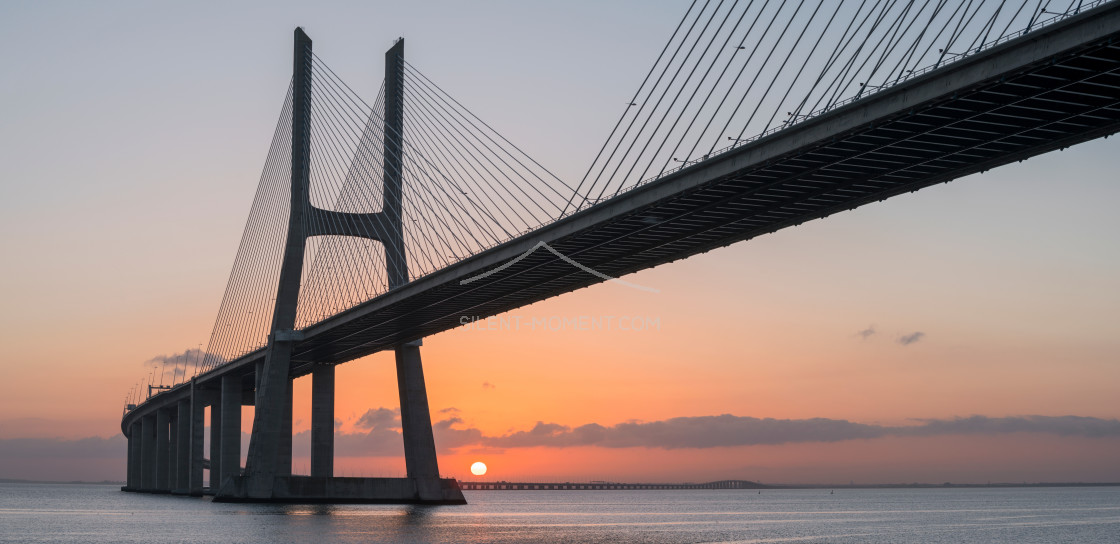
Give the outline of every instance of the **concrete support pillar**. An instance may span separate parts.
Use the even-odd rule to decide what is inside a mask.
[[[156,450],[155,415],[150,414],[142,418],[141,423],[141,460],[140,464],[141,468],[140,489],[145,490],[153,490],[155,487],[155,464]]]
[[[209,486],[212,492],[216,492],[220,484],[223,469],[221,461],[222,415],[222,406],[220,393],[213,395],[211,402],[210,441],[209,455],[210,467]]]
[[[126,477],[126,489],[135,489],[135,473],[134,466],[138,460],[134,453],[134,446],[139,443],[139,437],[135,431],[136,424],[129,425],[129,434],[127,438],[127,454]]]
[[[420,500],[440,500],[441,494],[438,466],[419,348],[421,343],[417,341],[399,346],[395,349],[398,384],[407,476],[415,480]]]
[[[131,479],[129,487],[133,489],[141,489],[142,460],[142,444],[143,440],[142,435],[141,422],[137,420],[131,424],[131,436],[130,445],[132,454],[129,472]]]
[[[312,395],[310,476],[315,477],[333,477],[334,433],[335,365],[321,364],[315,366],[312,371]]]
[[[293,401],[293,383],[290,378],[287,383],[286,394],[286,405],[283,409],[281,421],[281,432],[277,455],[277,476],[290,476],[292,472]]]
[[[241,407],[242,394],[241,389],[241,377],[236,375],[228,374],[221,377],[221,410],[222,421],[220,453],[222,471],[218,489],[228,477],[234,477],[240,475]]]
[[[169,456],[169,412],[166,408],[156,409],[155,420],[155,479],[153,488],[157,490],[164,491],[169,490],[168,482]]]
[[[189,492],[190,484],[191,421],[192,423],[191,402],[189,398],[178,401],[175,459],[174,460],[176,468],[175,472],[176,478],[172,486],[173,490],[184,493]]]
[[[192,378],[190,409],[191,413],[189,458],[190,467],[188,489],[191,496],[201,496],[203,491],[204,452],[205,408],[205,397]]]
[[[166,488],[169,492],[175,489],[178,476],[178,465],[177,461],[179,444],[178,437],[178,409],[177,404],[168,408],[169,420],[169,444],[168,467],[168,472]]]

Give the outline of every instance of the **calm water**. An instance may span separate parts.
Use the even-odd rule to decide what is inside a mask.
[[[840,490],[830,496],[827,490],[751,491],[723,490],[717,491],[467,492],[468,506],[444,507],[226,505],[198,499],[124,493],[111,486],[74,485],[0,484],[0,542],[49,543],[143,542],[148,543],[210,542],[218,543],[483,542],[645,542],[668,543],[730,542],[926,543],[989,542],[1120,542],[1120,487],[1088,488],[874,490]]]

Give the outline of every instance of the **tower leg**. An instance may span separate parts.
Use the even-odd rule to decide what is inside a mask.
[[[405,344],[395,348],[396,364],[407,475],[415,483],[419,500],[438,500],[442,497],[436,453],[419,347],[420,341]]]

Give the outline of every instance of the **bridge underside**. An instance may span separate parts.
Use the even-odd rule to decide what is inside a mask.
[[[388,348],[400,342],[454,328],[467,316],[491,316],[602,281],[541,250],[493,276],[463,285],[461,280],[508,262],[541,240],[584,265],[613,276],[621,276],[825,216],[1117,132],[1120,128],[1120,44],[1117,35],[1102,35],[1090,43],[1075,42],[1076,25],[1057,25],[1046,35],[1002,45],[660,179],[405,286],[305,330],[306,337],[293,351],[293,374],[303,374],[312,362],[340,363]],[[1117,8],[1093,21],[1117,29]],[[1079,44],[1059,50],[1066,41]]]

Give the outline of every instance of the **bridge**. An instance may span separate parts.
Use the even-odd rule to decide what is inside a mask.
[[[385,85],[370,105],[313,53],[309,36],[295,29],[293,76],[213,333],[190,378],[127,405],[121,426],[128,441],[127,491],[212,495],[218,501],[464,503],[459,482],[440,477],[420,355],[422,338],[538,301],[863,205],[1115,133],[1120,125],[1120,1],[1072,2],[1059,8],[1040,2],[900,2],[816,4],[692,3],[580,183],[565,183],[516,147],[407,61],[402,38],[385,55]],[[403,478],[336,478],[333,472],[334,366],[385,350],[395,351],[407,476]],[[292,379],[312,376],[311,474],[292,475]],[[242,405],[255,406],[246,465],[240,467]],[[205,409],[210,408],[210,452],[204,452]]]

